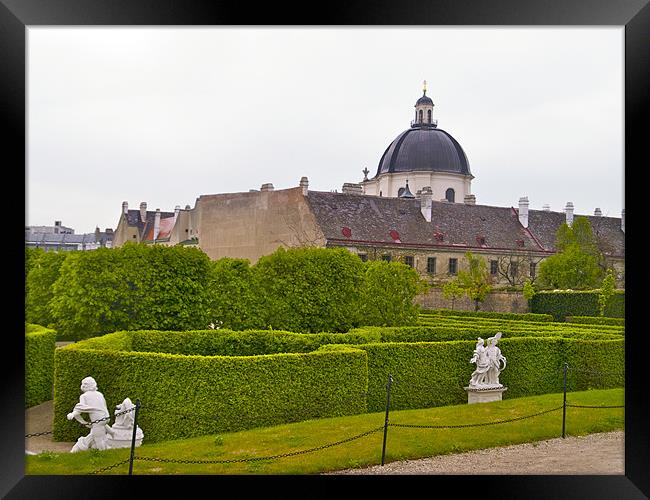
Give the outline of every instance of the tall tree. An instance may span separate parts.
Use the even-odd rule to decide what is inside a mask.
[[[465,255],[468,265],[467,270],[460,270],[457,278],[460,285],[464,290],[467,296],[474,301],[475,307],[475,311],[478,311],[480,303],[483,302],[491,290],[490,279],[486,260],[479,256],[474,256],[469,250]]]
[[[570,227],[565,222],[559,227],[556,236],[556,246],[558,253],[544,260],[540,265],[539,281],[541,286],[562,289],[588,289],[598,287],[603,279],[604,271],[600,264],[603,259],[602,254],[599,249],[589,221],[586,217],[576,217]]]

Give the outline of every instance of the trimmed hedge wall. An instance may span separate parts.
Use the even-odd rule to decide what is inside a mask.
[[[466,311],[443,309],[422,309],[420,312],[420,318],[426,318],[438,316],[447,316],[470,317],[486,318],[507,319],[526,321],[550,322],[554,321],[554,317],[550,314],[524,313],[516,313],[485,311]]]
[[[388,373],[392,375],[396,382],[391,388],[391,408],[395,410],[467,403],[467,395],[463,388],[468,384],[475,366],[469,363],[476,341],[453,341],[449,342],[388,343],[360,345],[368,354],[368,412],[377,412],[385,409]],[[567,390],[572,391],[620,386],[624,385],[624,340],[587,340],[521,337],[509,339],[501,339],[499,343],[508,365],[500,376],[500,382],[508,388],[504,397],[510,398],[558,392],[563,391],[563,379],[562,366],[565,361],[573,368],[567,378]]]
[[[37,405],[52,399],[54,364],[54,354],[56,346],[56,331],[37,325],[26,323],[25,328],[25,409]]]
[[[77,423],[65,418],[78,401],[80,381],[87,376],[94,377],[111,410],[125,398],[141,399],[143,406],[138,418],[147,443],[305,420],[314,418],[366,413],[367,369],[367,354],[357,349],[249,356],[204,356],[125,351],[117,350],[130,342],[131,331],[104,336],[110,338],[101,345],[97,341],[90,347],[87,340],[55,350],[56,376],[54,391],[54,420],[53,435],[56,440],[73,441],[88,432]]]
[[[87,431],[64,417],[78,401],[80,380],[87,376],[94,376],[111,409],[126,397],[141,399],[143,405],[139,418],[147,443],[317,418],[385,410],[387,374],[396,379],[391,395],[391,409],[419,408],[463,403],[467,401],[465,390],[474,367],[469,361],[478,336],[486,338],[496,332],[490,327],[472,329],[417,327],[367,327],[344,334],[305,334],[271,331],[234,332],[223,330],[184,332],[162,332],[152,331],[120,332],[86,340],[55,350],[56,375],[54,393],[54,439],[72,441]],[[509,364],[501,375],[501,382],[508,387],[506,398],[562,391],[562,364],[567,361],[572,369],[568,381],[569,390],[614,387],[624,385],[624,339],[622,335],[600,334],[591,329],[573,330],[569,324],[562,328],[548,324],[549,331],[508,333],[499,343]],[[279,354],[285,348],[295,352]]]
[[[625,318],[615,318],[596,316],[567,316],[566,322],[572,323],[587,324],[606,325],[625,326]]]
[[[535,294],[529,303],[531,310],[535,313],[552,314],[556,321],[565,321],[566,316],[599,316],[599,306],[598,302],[599,290],[592,290],[590,291],[541,291]],[[605,310],[605,317],[625,318],[625,291],[617,290],[611,298],[609,303]]]

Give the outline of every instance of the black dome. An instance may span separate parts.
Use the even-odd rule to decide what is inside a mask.
[[[424,95],[418,99],[416,103],[416,106],[421,105],[429,105],[433,106],[433,103],[432,99],[425,95]]]
[[[443,130],[428,126],[418,126],[402,132],[387,148],[380,160],[376,175],[395,172],[424,171],[446,172],[467,175],[471,175],[468,160],[459,143],[449,134]]]

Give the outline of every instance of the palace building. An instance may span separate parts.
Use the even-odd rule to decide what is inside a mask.
[[[465,251],[486,258],[494,284],[521,285],[526,279],[535,277],[540,261],[555,253],[555,234],[561,223],[572,224],[575,215],[573,204],[569,201],[563,211],[531,210],[527,196],[518,197],[513,206],[499,207],[478,204],[471,190],[472,175],[467,157],[460,144],[450,133],[439,128],[433,114],[434,103],[426,94],[426,85],[422,96],[416,101],[414,118],[409,128],[397,136],[380,156],[374,177],[368,178],[368,168],[361,183],[344,183],[341,193],[309,190],[308,177],[302,177],[296,187],[276,190],[271,182],[248,192],[199,195],[194,206],[176,207],[174,211],[148,210],[144,201],[138,209],[131,209],[124,201],[113,243],[117,247],[128,241],[156,244],[197,246],[212,259],[226,257],[245,258],[253,262],[281,247],[343,247],[365,259],[397,260],[413,267],[434,282],[441,282],[453,277],[464,264]],[[616,270],[619,286],[624,281],[624,210],[620,218],[603,216],[598,208],[588,216],[602,252]]]

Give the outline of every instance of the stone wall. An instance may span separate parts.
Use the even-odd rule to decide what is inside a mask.
[[[480,303],[479,310],[484,311],[509,312],[523,313],[530,312],[527,301],[523,296],[523,292],[497,291],[492,291],[488,296],[484,302]],[[416,297],[415,302],[423,307],[427,309],[452,309],[452,300],[444,298],[441,288],[432,288],[427,293]],[[470,311],[474,311],[474,302],[465,296],[462,296],[455,299],[453,305],[453,309]]]

